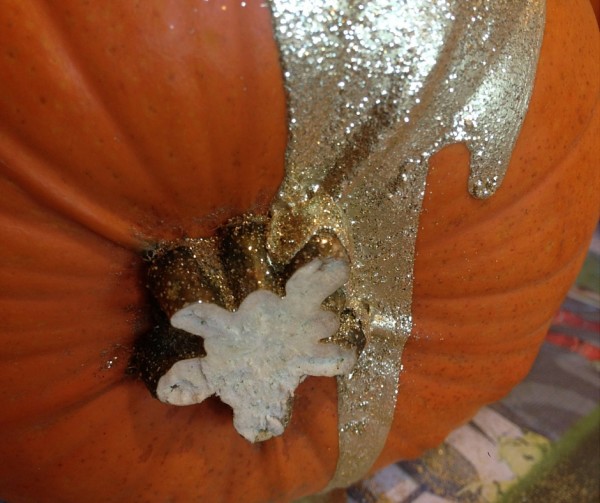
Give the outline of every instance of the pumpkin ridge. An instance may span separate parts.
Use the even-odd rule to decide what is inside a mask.
[[[66,183],[58,179],[57,174],[60,170],[49,172],[41,167],[40,154],[33,154],[30,148],[25,156],[30,158],[23,162],[15,165],[25,164],[29,166],[36,166],[32,170],[12,168],[10,163],[0,160],[3,175],[20,188],[39,204],[43,204],[47,210],[56,214],[62,219],[74,222],[90,232],[94,233],[123,248],[136,250],[140,248],[140,244],[131,231],[125,231],[129,226],[112,212],[107,211],[105,207],[87,200],[82,200],[80,194]],[[10,150],[14,151],[18,148],[12,145]]]
[[[593,134],[593,128],[588,127],[573,141],[565,151],[563,156],[537,179],[536,184],[529,187],[527,191],[523,192],[516,198],[510,198],[499,207],[495,207],[493,213],[479,210],[482,215],[480,219],[472,221],[469,225],[453,229],[453,233],[446,233],[441,236],[436,236],[435,240],[430,240],[427,244],[427,248],[431,249],[440,248],[445,242],[457,240],[466,234],[473,233],[479,228],[492,227],[495,222],[501,222],[506,214],[522,206],[527,206],[527,202],[539,198],[538,192],[543,191],[544,187],[555,183],[552,175],[560,174],[564,163],[574,156],[579,154],[577,147],[585,140],[587,135]],[[418,252],[417,257],[427,256],[427,251],[418,246],[420,244],[417,240]],[[596,115],[592,114],[589,119],[588,125],[593,125]],[[461,256],[456,256],[454,261],[458,262],[465,259]],[[491,249],[487,251],[491,254],[497,253],[497,249]],[[502,185],[498,190],[497,196],[501,195]],[[511,175],[511,170],[509,166],[507,178]],[[522,231],[524,237],[526,229]],[[596,100],[599,106],[600,100]],[[597,106],[595,112],[599,111]],[[419,282],[417,277],[415,283]],[[486,200],[481,203],[486,204]]]
[[[0,299],[7,298],[13,301],[17,300],[22,301],[32,301],[47,300],[47,292],[52,291],[53,293],[52,302],[60,301],[62,297],[68,299],[76,290],[83,291],[89,286],[88,280],[84,272],[69,275],[69,286],[73,288],[58,290],[52,288],[52,283],[61,279],[64,273],[63,271],[57,271],[53,274],[49,271],[40,274],[29,270],[25,268],[14,268],[19,270],[19,280],[27,286],[27,288],[33,287],[30,291],[26,291],[25,288],[17,292],[0,292]]]
[[[445,303],[452,299],[462,300],[481,298],[483,294],[486,297],[501,297],[505,295],[511,295],[532,288],[543,286],[546,282],[551,281],[564,274],[579,268],[588,250],[588,242],[579,246],[573,256],[569,256],[562,265],[555,267],[549,272],[544,272],[543,276],[533,278],[527,282],[519,281],[518,284],[509,289],[503,286],[501,291],[492,291],[464,293],[454,292],[445,296],[437,294],[429,294],[420,296],[420,300],[428,302],[440,302]],[[561,293],[561,297],[565,295],[568,289],[568,285],[565,291]]]
[[[111,127],[120,139],[120,143],[126,146],[131,158],[134,162],[128,163],[128,169],[135,169],[141,175],[135,179],[147,182],[150,178],[154,183],[146,183],[143,191],[152,191],[156,194],[150,198],[154,200],[164,201],[169,199],[168,176],[160,176],[162,171],[144,168],[152,164],[135,145],[132,136],[127,134],[122,125],[122,121],[114,107],[109,106],[109,101],[101,91],[98,84],[89,72],[81,52],[77,50],[77,45],[67,35],[67,30],[55,11],[45,4],[41,4],[46,19],[50,21],[54,34],[55,43],[59,44],[71,66],[76,70],[79,78],[85,90],[92,100],[97,109],[101,110]],[[100,234],[119,245],[138,250],[146,246],[143,240],[132,246],[132,242],[122,238],[115,240],[114,236],[110,237],[101,232]],[[91,228],[94,232],[98,232],[95,228]]]
[[[468,375],[463,374],[461,375],[450,376],[444,372],[443,377],[445,386],[474,395],[481,391],[481,382],[475,381]],[[413,370],[410,376],[411,385],[418,384],[422,386],[429,386],[434,385],[440,380],[440,375],[432,373],[420,372]],[[501,381],[496,387],[491,387],[489,381],[487,384],[486,392],[499,392],[506,394],[505,382]],[[515,351],[507,355],[507,358],[522,355],[529,355],[530,348],[519,351]],[[478,364],[487,358],[483,357],[476,361],[469,360],[469,365]],[[480,397],[472,398],[472,404],[480,403]],[[448,359],[448,366],[457,364]],[[402,389],[402,383],[399,386],[399,393]],[[492,398],[488,403],[494,401]],[[399,405],[403,405],[400,401]]]
[[[65,23],[61,23],[58,13],[43,2],[40,7],[44,12],[45,19],[50,20],[55,43],[61,47],[61,52],[67,55],[66,59],[77,72],[79,78],[88,94],[98,108],[104,111],[104,115],[108,117],[110,125],[114,128],[121,139],[128,139],[128,136],[120,125],[121,121],[117,119],[115,112],[112,108],[108,106],[108,102],[93,78],[87,70],[81,52],[77,50],[77,45],[68,37]],[[143,166],[147,165],[142,154],[134,147],[132,143],[127,142],[129,149],[132,154],[132,158],[139,161],[137,165],[139,171],[147,177],[151,176],[156,177],[158,173],[151,170],[144,170]],[[163,180],[160,180],[161,183],[155,185],[162,187]]]
[[[496,351],[500,351],[504,354],[517,353],[531,350],[531,346],[536,346],[541,341],[535,340],[531,340],[531,336],[535,339],[535,334],[543,333],[543,338],[552,319],[545,319],[536,324],[519,337],[515,338],[498,340],[491,344],[484,337],[476,338],[472,343],[465,347],[462,340],[458,340],[450,335],[441,340],[426,341],[427,335],[412,335],[415,342],[411,345],[413,354],[432,354],[443,357],[456,358],[456,344],[461,345],[461,354],[467,354],[470,359],[487,358]]]
[[[594,124],[600,114],[600,92],[596,92],[596,97],[591,108],[591,113],[587,115],[584,121],[580,123],[581,127],[576,135],[574,135],[572,140],[565,148],[563,154],[553,165],[554,171],[558,170],[562,164],[568,160],[570,156],[577,155],[578,153],[577,147],[585,140],[586,136],[590,131],[594,131]],[[551,174],[553,171],[549,170],[545,173]],[[597,90],[600,91],[600,85]]]
[[[108,393],[115,388],[122,386],[125,382],[130,380],[129,376],[120,375],[118,379],[112,382],[106,382],[105,385],[94,390],[87,389],[85,393],[77,393],[81,398],[64,399],[59,402],[55,401],[51,408],[41,408],[37,410],[35,415],[32,414],[31,423],[35,423],[37,428],[44,427],[43,425],[51,426],[56,422],[60,421],[63,412],[72,413],[82,408]],[[0,424],[3,428],[9,425],[17,425],[27,427],[27,421],[23,416],[16,415],[12,417],[3,416],[0,420]],[[64,385],[57,384],[55,388],[62,389]],[[98,380],[93,382],[97,384]],[[98,372],[102,371],[99,368]]]
[[[420,324],[416,320],[414,331],[411,337],[417,342],[427,343],[428,334],[431,330],[431,326],[436,327],[439,325],[444,325],[443,320],[450,316],[446,311],[435,316],[430,314],[426,324]],[[540,319],[529,324],[523,332],[527,333],[531,333],[549,324],[559,306],[560,302],[556,300],[555,305],[547,309],[547,315],[540,315]],[[485,351],[492,345],[489,339],[484,338],[476,339],[472,340],[469,346],[475,353],[480,350]],[[464,343],[464,336],[454,338],[450,335],[445,337],[442,341],[433,343],[436,347],[435,351],[441,351],[436,346],[444,347],[444,343],[450,344],[449,351],[456,350],[451,341]],[[470,329],[475,331],[481,324],[481,320],[475,320],[470,323],[462,322],[462,330]],[[493,321],[501,321],[510,325],[510,321],[516,318],[508,315],[503,315]],[[578,257],[574,265],[578,266],[586,255]],[[460,311],[460,305],[451,310],[450,314],[454,315],[456,311]],[[496,343],[500,345],[505,343],[511,345],[515,342],[501,341]],[[568,287],[563,291],[557,292],[564,295]],[[575,268],[565,271],[571,274]],[[426,301],[427,308],[430,308],[430,302]],[[491,305],[493,300],[488,300]],[[557,282],[560,282],[560,278],[557,278]],[[557,293],[556,298],[559,298]]]
[[[190,3],[163,8],[160,2],[140,8],[117,3],[106,9],[64,1],[58,8],[46,3],[42,8],[25,2],[3,12],[2,19],[15,28],[21,18],[31,19],[23,28],[5,32],[9,43],[14,41],[16,58],[2,60],[9,70],[6,91],[14,94],[20,109],[7,102],[10,131],[22,132],[27,146],[38,145],[38,158],[54,158],[65,183],[78,189],[64,194],[70,199],[82,193],[90,200],[82,202],[99,221],[76,215],[75,219],[129,250],[140,251],[160,239],[207,234],[213,220],[218,224],[255,204],[258,192],[272,195],[279,184],[284,149],[283,92],[276,84],[275,43],[266,36],[267,9],[255,4],[243,8],[233,2],[226,13],[217,8]],[[242,61],[249,52],[262,64],[245,90],[240,86],[235,64],[227,59],[237,35],[229,13],[245,11],[247,39],[234,59]],[[140,168],[124,138],[113,136],[115,124],[139,137],[134,143],[154,162]],[[78,204],[68,205],[57,194],[38,198],[65,216],[76,210]],[[35,92],[46,93],[46,108],[22,90],[29,83]],[[241,142],[235,146],[227,136],[229,128],[240,127]],[[38,66],[42,79],[33,80],[27,72],[26,61]],[[61,26],[45,15],[64,17],[69,30],[54,36]],[[95,82],[113,106],[109,109],[100,103],[98,89],[92,90],[90,84]],[[105,215],[96,210],[111,210],[125,222],[104,221]],[[249,124],[235,118],[236,107],[248,109]],[[208,146],[204,134],[213,131],[219,141]],[[31,128],[29,117],[53,126]],[[155,30],[157,40],[142,35],[145,30]],[[147,105],[156,107],[157,116],[148,117]],[[175,30],[168,25],[171,15],[178,22]],[[147,181],[155,175],[165,187]],[[30,170],[39,163],[20,163]],[[196,108],[207,111],[208,118],[201,117]],[[190,180],[198,186],[196,190],[187,189]],[[262,139],[253,134],[255,130],[264,132]],[[86,55],[75,62],[74,53]],[[206,27],[211,27],[211,36],[205,35]],[[249,133],[255,141],[246,140]],[[177,190],[171,193],[173,183]]]
[[[0,355],[0,363],[7,363],[17,358],[21,359],[24,361],[29,358],[37,358],[43,356],[51,357],[54,356],[60,356],[65,350],[61,347],[47,347],[49,348],[33,349],[26,351],[21,351],[11,352],[3,348],[2,352]],[[93,347],[95,349],[94,343],[84,339],[78,344],[74,344],[70,341],[70,348],[80,349],[88,345]],[[4,332],[10,335],[11,332],[26,336],[29,336],[28,331],[32,334],[39,333],[39,331],[33,330],[23,331],[18,329],[10,330]],[[60,342],[56,342],[57,346],[61,343]]]
[[[156,194],[151,199],[159,201],[165,201],[169,199],[172,191],[168,183],[172,178],[159,170],[145,169],[153,164],[151,160],[145,157],[140,148],[136,148],[132,135],[127,134],[122,125],[123,121],[117,107],[109,106],[110,102],[100,90],[100,86],[95,80],[89,71],[81,52],[77,50],[77,44],[66,35],[67,31],[65,24],[61,22],[57,12],[46,5],[44,9],[47,18],[51,21],[56,34],[56,38],[61,45],[71,64],[77,71],[80,78],[87,91],[110,124],[114,129],[122,144],[126,145],[132,159],[137,162],[127,164],[129,169],[135,167],[140,176],[135,179],[147,181],[152,178],[152,183],[147,183],[143,190],[148,191],[148,187]],[[211,134],[210,127],[205,133]],[[209,165],[215,164],[211,159]]]
[[[443,361],[435,363],[440,365],[444,360],[449,367],[457,363],[457,356],[451,352],[458,344],[462,348],[461,355],[468,364],[483,363],[489,360],[490,355],[499,354],[509,357],[521,354],[528,354],[541,343],[545,336],[551,320],[545,320],[534,329],[520,337],[514,337],[487,347],[484,343],[470,345],[466,350],[462,341],[454,341],[452,337],[447,337],[442,343],[434,344],[424,349],[425,345],[418,340],[411,346],[412,358],[417,359],[422,357],[439,358]],[[411,367],[408,379],[412,379],[412,376],[422,375],[423,371]],[[450,346],[447,350],[444,346]]]
[[[131,232],[127,230],[123,232],[128,226],[117,218],[115,214],[110,215],[105,212],[101,202],[87,201],[87,205],[78,200],[78,194],[67,189],[68,184],[63,180],[54,179],[52,184],[48,181],[62,171],[57,163],[49,173],[46,169],[46,177],[44,181],[38,180],[44,172],[42,159],[49,164],[45,150],[38,141],[31,141],[3,131],[3,135],[8,144],[7,152],[20,152],[22,157],[29,158],[22,163],[16,162],[17,167],[21,164],[29,167],[25,169],[15,169],[10,165],[14,163],[0,161],[4,174],[13,175],[6,177],[39,202],[43,202],[48,210],[52,211],[66,219],[78,214],[80,206],[85,208],[85,216],[80,216],[78,222],[85,228],[92,231],[121,246],[138,249],[139,245],[131,236]],[[70,55],[65,39],[56,25],[45,22],[42,29],[50,31],[50,36],[45,37],[50,40],[54,49],[56,46],[66,53]],[[74,68],[77,72],[77,76],[83,79],[86,91],[90,91],[90,87],[81,70],[81,65],[76,65],[72,57],[60,60],[66,62],[70,68]],[[46,21],[52,18],[52,10],[41,4],[37,4],[37,9],[44,14],[36,17],[37,23],[41,17]],[[27,177],[28,172],[36,174],[35,178]],[[48,190],[47,184],[51,186],[53,190]],[[37,166],[31,170],[31,165]]]

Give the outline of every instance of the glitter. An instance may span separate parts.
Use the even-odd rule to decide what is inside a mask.
[[[275,35],[280,48],[290,117],[285,179],[273,207],[269,249],[284,262],[296,253],[319,228],[334,229],[349,253],[352,267],[346,294],[354,310],[359,313],[368,341],[351,376],[338,379],[340,455],[336,472],[328,488],[348,486],[367,472],[384,445],[394,413],[403,346],[411,330],[412,276],[416,235],[430,156],[447,145],[463,141],[472,153],[468,189],[474,197],[490,197],[501,184],[529,101],[543,29],[545,5],[543,0],[410,0],[374,0],[358,5],[347,0],[271,0]],[[401,190],[390,190],[403,172],[409,177]],[[316,195],[310,188],[317,184],[321,187]],[[347,426],[361,424],[360,429]]]

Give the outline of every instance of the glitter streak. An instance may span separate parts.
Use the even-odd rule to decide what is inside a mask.
[[[271,0],[276,36],[281,52],[290,119],[285,178],[274,206],[269,249],[284,262],[295,254],[318,228],[327,228],[339,236],[350,255],[352,270],[346,293],[366,330],[367,344],[351,377],[338,379],[340,455],[337,470],[329,488],[345,486],[362,477],[374,462],[385,442],[394,413],[403,346],[411,330],[412,276],[416,235],[430,157],[446,145],[463,141],[471,151],[471,168],[468,190],[478,199],[492,195],[502,182],[530,97],[543,30],[545,7],[544,0],[449,0],[434,2],[427,0],[372,0],[365,2],[350,0]]]

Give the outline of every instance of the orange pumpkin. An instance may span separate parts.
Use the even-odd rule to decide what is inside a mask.
[[[285,95],[268,11],[256,2],[115,2],[98,7],[71,0],[46,5],[30,0],[8,0],[0,11],[0,258],[1,334],[0,497],[12,503],[138,501],[285,501],[320,490],[332,476],[337,458],[337,398],[333,378],[308,378],[298,390],[291,424],[283,436],[253,446],[232,429],[230,410],[214,399],[193,407],[175,408],[153,399],[141,383],[125,374],[130,349],[149,324],[140,253],[149,243],[189,236],[208,236],[229,217],[249,211],[265,211],[282,178],[286,133]],[[503,185],[489,201],[472,199],[466,192],[468,153],[460,144],[445,149],[433,157],[417,243],[413,309],[414,331],[405,348],[397,411],[388,442],[375,467],[416,455],[440,442],[450,430],[473,415],[479,407],[506,394],[528,371],[552,316],[578,270],[598,215],[599,175],[597,165],[599,122],[599,36],[589,2],[549,0],[545,35],[532,100]]]

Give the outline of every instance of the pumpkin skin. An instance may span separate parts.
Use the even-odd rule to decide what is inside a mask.
[[[199,501],[285,501],[320,490],[332,476],[337,458],[337,402],[334,379],[308,378],[298,390],[292,420],[284,436],[252,446],[233,430],[230,410],[213,399],[194,407],[177,408],[155,401],[140,382],[125,375],[130,347],[149,324],[140,253],[149,243],[186,236],[205,236],[230,217],[250,210],[265,211],[282,178],[286,131],[285,100],[268,11],[256,3],[222,2],[143,2],[143,9],[120,1],[100,9],[68,0],[51,7],[17,0],[6,3],[0,14],[0,193],[1,382],[0,443],[5,464],[0,470],[0,497],[12,502]],[[375,467],[416,455],[440,442],[449,431],[474,414],[478,408],[505,395],[528,371],[552,316],[578,270],[598,215],[599,171],[594,163],[599,129],[599,34],[589,2],[548,0],[546,30],[532,100],[503,185],[489,201],[474,200],[466,192],[468,152],[457,144],[433,157],[417,243],[413,308],[414,330],[405,350],[396,416],[388,442]]]

